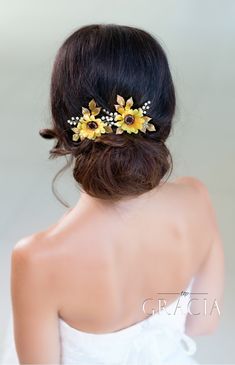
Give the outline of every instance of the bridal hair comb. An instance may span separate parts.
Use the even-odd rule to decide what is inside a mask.
[[[110,133],[114,132],[113,127],[117,127],[114,134],[121,134],[124,132],[137,134],[140,131],[146,134],[146,130],[151,131],[156,131],[155,126],[149,122],[152,118],[146,115],[147,111],[149,108],[150,101],[145,102],[142,107],[136,109],[132,109],[133,103],[133,99],[131,96],[126,102],[122,96],[117,95],[117,104],[115,104],[116,113],[110,112],[109,110],[98,108],[94,99],[89,102],[89,109],[85,107],[82,107],[82,116],[71,117],[71,119],[67,121],[70,125],[75,125],[77,127],[71,128],[74,133],[72,139],[75,141],[82,140],[86,138],[93,140],[105,133]]]

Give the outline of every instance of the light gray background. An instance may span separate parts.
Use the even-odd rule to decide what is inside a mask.
[[[235,127],[234,96],[235,74],[234,68],[235,44],[235,1],[231,0],[147,0],[143,1],[105,0],[100,1],[46,0],[0,1],[0,86],[1,90],[0,107],[1,124],[0,137],[1,180],[0,275],[0,349],[4,338],[10,311],[9,278],[10,253],[15,243],[24,236],[45,228],[56,220],[65,212],[65,208],[53,197],[51,190],[51,180],[56,172],[66,160],[48,161],[48,151],[54,142],[43,140],[38,134],[39,129],[46,126],[49,119],[49,80],[55,53],[62,42],[70,33],[80,26],[91,23],[116,23],[141,27],[149,31],[158,38],[167,52],[177,92],[177,111],[169,144],[174,160],[174,171],[171,178],[181,175],[193,175],[201,179],[208,187],[217,215],[225,249],[226,265],[226,286],[225,305],[222,315],[220,327],[215,334],[197,339],[198,347],[197,360],[204,364],[235,364],[235,353],[233,345],[234,327],[234,228],[232,219],[234,215],[235,177],[234,167],[235,147]],[[77,189],[70,171],[58,183],[59,192],[69,204],[74,205],[79,197]]]

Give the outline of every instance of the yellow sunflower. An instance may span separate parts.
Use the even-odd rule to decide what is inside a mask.
[[[93,98],[89,103],[89,109],[82,107],[82,112],[83,116],[80,119],[77,125],[77,127],[71,129],[74,133],[73,137],[73,141],[77,141],[79,138],[82,140],[86,138],[93,140],[97,137],[102,136],[100,135],[107,132],[111,132],[113,131],[111,127],[109,126],[99,118],[95,118],[100,112],[101,108],[96,106],[96,102]]]
[[[139,130],[145,133],[147,129],[148,131],[156,131],[154,124],[148,123],[152,118],[143,115],[143,108],[134,109],[130,108],[133,106],[133,98],[131,97],[125,102],[124,98],[117,94],[117,99],[118,105],[115,105],[115,110],[116,108],[117,113],[114,119],[116,121],[115,125],[119,128],[116,129],[116,134],[120,134],[125,131],[129,133],[138,133]]]

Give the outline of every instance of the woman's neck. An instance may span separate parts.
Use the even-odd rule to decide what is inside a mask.
[[[74,208],[76,212],[84,209],[93,211],[97,209],[100,212],[105,211],[106,215],[108,209],[111,212],[117,211],[120,212],[129,212],[138,209],[150,199],[155,193],[157,191],[163,186],[160,183],[158,186],[144,193],[137,196],[133,196],[125,197],[117,201],[107,200],[93,197],[84,191],[81,191],[80,198]]]

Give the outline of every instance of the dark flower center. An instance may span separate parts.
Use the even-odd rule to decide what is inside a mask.
[[[131,115],[126,115],[124,119],[124,122],[128,125],[130,125],[134,123],[135,118]]]
[[[87,124],[90,129],[95,129],[99,126],[98,125],[96,122],[92,121],[90,122],[87,123]]]

